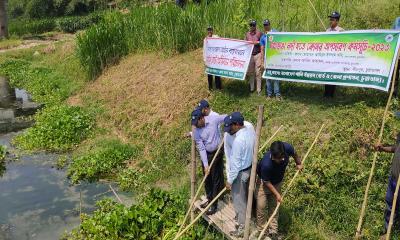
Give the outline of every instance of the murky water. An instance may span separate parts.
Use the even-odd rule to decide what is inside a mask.
[[[58,156],[54,154],[42,153],[36,153],[32,154],[21,154],[16,161],[9,162],[6,166],[6,170],[4,174],[0,179],[0,240],[26,240],[30,239],[45,240],[50,240],[59,239],[63,233],[79,225],[79,210],[81,205],[82,212],[88,213],[94,210],[95,202],[105,197],[116,198],[110,190],[109,184],[88,184],[80,186],[71,186],[66,178],[66,172],[58,170],[54,167]],[[8,134],[0,135],[0,144],[8,147],[12,155],[15,149],[10,146],[10,142],[16,133],[10,133]],[[133,197],[125,193],[121,193],[117,191],[123,202],[128,205],[133,203]]]

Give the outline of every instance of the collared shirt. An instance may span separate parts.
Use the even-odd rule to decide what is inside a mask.
[[[330,32],[339,31],[339,32],[344,31],[344,29],[338,26],[334,27],[336,28],[331,28],[331,27],[326,30],[326,32]]]
[[[260,46],[266,46],[266,42],[267,38],[266,40],[267,37],[268,31],[267,33],[263,33],[263,34],[260,39]],[[272,30],[268,32],[271,32],[277,32],[277,30],[275,29],[270,29]]]
[[[238,175],[239,171],[243,170],[251,166],[253,158],[254,145],[255,139],[255,133],[253,125],[249,123],[244,122],[244,127],[237,132],[234,136],[227,136],[230,134],[226,134],[224,139],[225,153],[227,160],[227,173],[228,183],[232,184]]]
[[[259,30],[254,31],[256,32],[250,32],[250,31],[246,33],[245,40],[248,41],[252,41],[252,42],[256,41],[260,41],[262,34]],[[260,53],[260,44],[258,43],[256,44],[254,44],[254,46],[253,50],[252,55],[256,55],[256,54]]]
[[[205,117],[205,126],[202,128],[196,128],[194,137],[198,151],[199,151],[200,157],[204,167],[208,167],[207,152],[213,152],[217,150],[218,146],[221,141],[220,125],[223,123],[224,119],[227,115],[220,115],[214,112],[210,112],[210,114]]]
[[[271,152],[269,151],[264,154],[264,156],[257,166],[257,174],[262,181],[270,182],[274,185],[279,183],[283,180],[285,171],[287,166],[289,162],[289,157],[294,157],[295,153],[295,151],[292,145],[288,143],[284,142],[283,141],[284,149],[284,153],[285,155],[283,161],[279,164],[272,160],[271,156]]]

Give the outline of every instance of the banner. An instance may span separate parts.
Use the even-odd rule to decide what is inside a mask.
[[[206,68],[206,73],[212,75],[235,79],[244,80],[246,75],[252,53],[253,48],[253,44],[249,42],[241,40],[230,39],[222,38],[206,38],[204,41],[203,51],[204,51],[203,55]]]
[[[351,86],[371,88],[388,91],[394,67],[396,63],[396,58],[399,46],[399,32],[390,30],[369,30],[365,31],[332,32],[316,33],[288,33],[272,32],[268,34],[265,56],[265,70],[263,74],[263,78],[286,81]]]

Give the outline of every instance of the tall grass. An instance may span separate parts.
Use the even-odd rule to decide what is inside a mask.
[[[273,27],[281,31],[325,31],[328,21],[322,26],[310,4],[306,1],[288,0],[275,0],[267,1],[255,0],[251,1],[243,0],[217,0],[207,4],[205,0],[201,5],[188,5],[184,10],[171,3],[166,3],[156,6],[137,6],[128,14],[123,16],[119,13],[111,13],[106,21],[94,26],[81,36],[78,41],[78,50],[80,54],[81,63],[88,69],[88,73],[92,77],[98,76],[105,67],[129,52],[148,50],[153,51],[161,51],[168,54],[184,52],[201,47],[207,25],[214,25],[215,33],[221,36],[242,39],[247,29],[248,19],[256,19],[260,24],[265,17],[271,20]],[[389,28],[391,23],[400,13],[400,9],[396,1],[386,0],[376,2],[372,0],[344,0],[332,1],[314,0],[314,5],[322,19],[326,20],[330,12],[336,10],[342,13],[342,26],[346,29],[369,28]],[[115,32],[119,34],[115,36],[110,35]],[[371,16],[376,16],[374,21]]]

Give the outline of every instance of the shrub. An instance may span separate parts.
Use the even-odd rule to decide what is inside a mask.
[[[58,104],[69,96],[73,90],[71,85],[67,81],[64,76],[47,68],[39,67],[32,67],[30,62],[23,60],[9,59],[0,65],[0,74],[4,75],[8,77],[12,86],[25,89],[32,94],[34,100],[38,102],[50,105]]]
[[[55,30],[56,26],[56,23],[54,19],[48,18],[50,19],[43,19],[35,20],[29,19],[11,20],[9,24],[9,34],[19,36],[39,34]]]
[[[122,239],[140,239],[145,240],[156,239],[172,239],[178,228],[177,222],[181,219],[186,209],[186,199],[184,195],[176,192],[168,192],[153,189],[139,204],[128,207],[107,199],[97,202],[98,208],[92,216],[83,215],[82,222],[79,228],[72,230],[64,239],[72,240],[95,239],[109,239],[113,240]],[[208,238],[205,238],[206,234],[206,229],[200,225],[196,225],[187,235],[191,237],[184,237],[181,239],[224,239],[214,234],[209,234]],[[170,237],[167,238],[168,232]]]
[[[123,144],[116,140],[102,142],[93,150],[81,156],[74,158],[68,170],[68,175],[71,179],[73,183],[77,183],[81,180],[93,181],[113,172],[116,168],[123,166],[127,160],[137,155],[138,151],[137,149],[127,144]]]
[[[60,30],[64,32],[70,33],[74,33],[78,31],[78,30],[82,30],[87,28],[92,25],[97,23],[102,19],[102,15],[98,13],[94,14],[93,14],[86,16],[77,16],[61,18],[57,20],[57,25]]]
[[[46,107],[35,115],[35,125],[27,130],[26,132],[16,137],[15,142],[25,149],[32,150],[37,150],[39,149],[55,151],[64,151],[73,148],[88,136],[94,125],[92,116],[80,107],[61,105],[57,105],[50,107]]]
[[[121,190],[126,191],[130,191],[138,189],[138,188],[144,186],[142,185],[146,182],[145,179],[146,175],[134,169],[129,168],[121,171],[118,175],[118,184]]]

